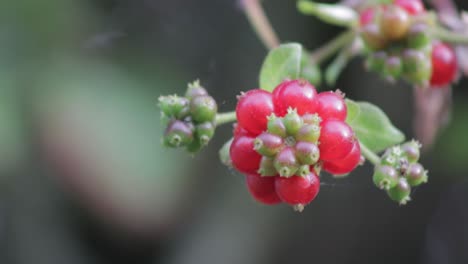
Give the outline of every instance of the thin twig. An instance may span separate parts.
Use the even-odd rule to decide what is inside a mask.
[[[267,49],[272,49],[280,45],[280,41],[269,20],[265,13],[263,8],[260,3],[260,0],[241,0],[242,7],[251,25],[260,39],[263,43]]]

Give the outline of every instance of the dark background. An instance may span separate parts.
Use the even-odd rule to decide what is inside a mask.
[[[468,166],[467,80],[460,81],[453,89],[454,104],[451,123],[440,135],[433,148],[423,156],[422,162],[430,172],[429,183],[413,191],[411,202],[405,206],[394,204],[371,181],[372,168],[366,164],[344,180],[335,180],[325,174],[319,197],[300,214],[285,206],[268,207],[257,204],[250,197],[244,185],[242,176],[218,163],[217,151],[232,131],[229,125],[219,128],[215,140],[195,158],[181,151],[163,149],[159,143],[162,132],[156,101],[160,94],[183,93],[188,82],[198,78],[219,103],[221,112],[235,108],[235,95],[256,87],[258,71],[267,52],[253,33],[237,2],[232,0],[172,1],[144,0],[125,1],[111,0],[0,1],[0,263],[12,264],[97,263],[413,263],[468,263],[468,182],[466,177]],[[336,86],[353,99],[373,102],[381,107],[395,124],[412,138],[412,88],[403,83],[392,85],[363,70],[363,61],[355,58],[343,73]],[[313,50],[341,30],[296,13],[294,1],[269,0],[263,3],[282,41],[298,41]]]

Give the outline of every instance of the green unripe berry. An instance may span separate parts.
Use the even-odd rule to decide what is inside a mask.
[[[304,124],[299,130],[296,135],[296,141],[303,141],[313,143],[317,143],[320,136],[320,127],[319,125],[311,124]]]
[[[294,175],[296,175],[295,174],[299,168],[299,164],[298,163],[293,149],[289,147],[286,147],[277,154],[274,160],[274,166],[279,175],[283,177],[290,177]]]
[[[387,191],[388,196],[394,201],[398,202],[401,206],[407,203],[410,199],[411,188],[406,179],[404,178],[400,178],[396,186],[395,186]]]
[[[291,136],[292,136],[296,135],[300,128],[302,127],[303,123],[301,117],[300,117],[295,109],[294,110],[288,109],[288,113],[283,117],[283,122],[285,126],[286,130],[286,133]]]
[[[419,49],[426,46],[430,44],[431,39],[428,33],[428,25],[424,23],[415,23],[409,29],[407,41],[408,47],[415,49]]]
[[[277,117],[273,115],[272,115],[268,117],[267,131],[272,134],[276,135],[280,137],[287,137],[286,128],[283,122],[282,118]]]
[[[424,85],[428,83],[432,73],[432,64],[430,54],[427,54],[427,52],[420,50],[408,49],[403,52],[403,57],[404,77],[410,82],[415,84]]]
[[[215,125],[211,122],[206,122],[196,125],[195,130],[196,128],[196,135],[198,138],[201,144],[204,145],[208,144],[208,143],[213,136],[215,131]]]
[[[397,56],[391,56],[387,58],[385,64],[384,73],[385,75],[394,79],[398,79],[403,71],[403,65],[401,59]]]
[[[408,182],[411,186],[417,186],[423,183],[426,183],[428,179],[427,173],[424,169],[422,165],[418,163],[412,163],[414,164],[410,164],[406,172],[405,176]]]
[[[197,96],[206,95],[208,95],[207,91],[201,86],[199,80],[197,80],[192,83],[189,83],[188,86],[185,96],[186,98],[191,99]]]
[[[267,157],[263,156],[260,162],[260,164],[258,172],[261,176],[274,176],[278,175],[278,173],[274,166],[274,159],[272,158]]]
[[[260,154],[264,156],[272,157],[276,155],[284,146],[284,142],[282,138],[276,135],[265,132],[261,134],[254,140],[254,149]]]
[[[378,51],[372,53],[367,57],[366,64],[367,69],[373,71],[380,73],[383,73],[385,66],[387,58],[387,55],[385,51]]]
[[[312,165],[318,162],[318,161],[320,157],[320,151],[316,144],[308,142],[302,141],[298,141],[295,147],[295,151],[297,159],[298,159],[301,164]]]
[[[163,96],[159,97],[158,102],[159,100],[159,107],[164,114],[166,116],[170,117],[174,117],[178,119],[182,119],[188,115],[189,113],[189,102],[186,98],[177,96],[178,95],[172,95],[168,96]]]
[[[217,111],[217,105],[215,101],[211,96],[205,95],[201,95],[193,98],[192,99],[190,103],[190,112],[192,117],[195,122],[201,123],[211,121],[209,122],[213,121],[216,115]]]
[[[402,151],[402,155],[407,158],[408,162],[410,163],[414,163],[418,161],[420,157],[420,144],[416,141],[409,141],[411,142],[404,143],[401,147]]]
[[[178,120],[173,120],[168,126],[165,132],[164,139],[164,144],[169,147],[179,147],[184,146],[191,143],[193,140],[193,131],[188,124],[182,121]]]
[[[308,165],[303,165],[302,166],[301,165],[296,173],[298,176],[304,177],[310,174],[310,166]]]
[[[385,165],[379,165],[375,167],[375,170],[373,176],[373,181],[374,183],[378,188],[387,190],[396,186],[398,182],[399,176],[397,171],[393,167]]]

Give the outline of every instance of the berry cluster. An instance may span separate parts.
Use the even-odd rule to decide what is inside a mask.
[[[188,85],[184,98],[176,95],[164,96],[159,97],[159,105],[162,115],[162,119],[167,125],[164,136],[164,144],[169,147],[185,147],[190,152],[195,152],[199,150],[208,143],[213,136],[216,127],[215,120],[217,112],[217,105],[215,101],[200,84],[198,80]]]
[[[454,81],[457,71],[457,63],[455,54],[452,48],[431,38],[429,30],[434,24],[432,17],[426,12],[421,0],[394,0],[393,4],[372,6],[364,10],[360,15],[361,35],[369,51],[366,63],[368,68],[379,73],[390,80],[403,78],[413,84],[421,86],[443,87]]]
[[[410,199],[411,187],[419,186],[421,184],[427,182],[428,179],[427,172],[420,163],[418,163],[420,152],[420,144],[415,141],[410,141],[400,146],[396,146],[389,149],[385,152],[381,159],[381,164],[376,166],[373,177],[374,184],[378,187],[387,191],[387,193],[391,199],[401,204],[406,204]]]
[[[248,189],[256,200],[266,204],[276,204],[282,202],[289,204],[300,210],[314,199],[318,193],[320,185],[319,175],[322,168],[332,174],[341,175],[349,173],[359,164],[361,159],[360,146],[351,128],[344,122],[347,115],[347,108],[341,92],[324,92],[317,94],[316,90],[311,84],[304,80],[286,80],[277,86],[272,93],[258,89],[248,91],[240,96],[236,109],[238,123],[234,130],[234,139],[230,148],[230,155],[233,167],[246,175]]]

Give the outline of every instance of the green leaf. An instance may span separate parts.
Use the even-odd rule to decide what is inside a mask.
[[[301,65],[303,53],[303,49],[301,45],[296,43],[287,43],[289,44],[284,44],[270,51],[262,66],[259,79],[261,88],[268,91],[272,91],[277,85],[287,78],[296,79],[300,77],[301,71]]]
[[[317,64],[311,63],[311,61],[309,58],[309,54],[308,54],[304,52],[304,54],[302,57],[300,78],[306,79],[308,81],[312,84],[316,86],[316,88],[321,84],[322,76],[322,74],[320,68]]]
[[[351,27],[357,24],[358,18],[359,17],[356,11],[351,8],[347,6],[336,4],[329,4],[317,3],[310,1],[305,0],[301,0],[297,2],[297,7],[300,12],[307,15],[313,15],[327,23],[340,26]]]
[[[222,163],[227,166],[231,168],[232,164],[229,152],[231,144],[232,144],[233,138],[231,138],[231,139],[227,141],[219,151],[219,157]]]
[[[345,100],[348,107],[348,116],[346,121],[353,129],[361,143],[367,146],[371,150],[375,152],[381,152],[387,148],[405,141],[405,135],[395,127],[393,125],[384,112],[376,106],[367,102],[354,102],[350,100]]]

